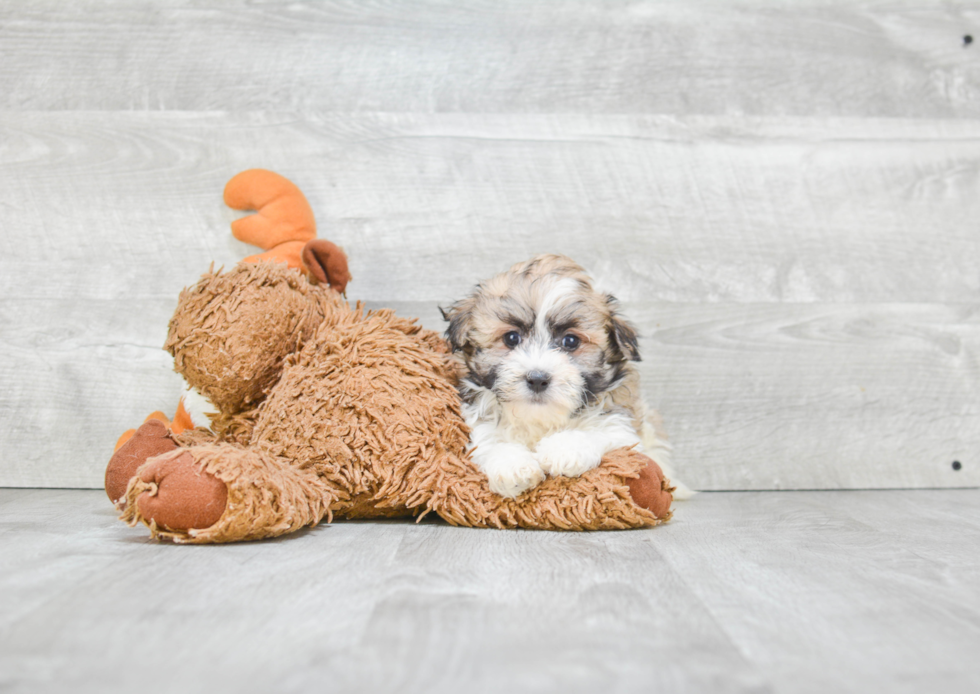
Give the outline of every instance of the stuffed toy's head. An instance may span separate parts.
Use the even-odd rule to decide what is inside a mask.
[[[233,236],[266,251],[249,257],[227,274],[209,272],[197,285],[181,292],[177,311],[171,320],[165,348],[173,355],[177,372],[225,415],[233,415],[255,406],[278,380],[284,357],[297,351],[307,337],[335,310],[350,278],[345,253],[333,243],[316,237],[316,223],[305,195],[290,181],[272,171],[253,169],[235,175],[225,187],[224,200],[231,208],[256,211],[232,223]],[[270,271],[268,263],[283,264],[306,275]]]
[[[252,407],[260,401],[278,380],[284,359],[295,352],[336,309],[342,300],[332,289],[313,287],[300,273],[276,271],[277,265],[241,263],[228,273],[208,273],[197,284],[181,293],[176,311],[170,322],[165,348],[173,355],[175,370],[182,375],[190,386],[196,389],[225,414],[236,414]]]

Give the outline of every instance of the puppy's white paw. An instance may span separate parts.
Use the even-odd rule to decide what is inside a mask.
[[[491,491],[503,497],[514,498],[543,481],[545,474],[532,453],[522,446],[509,445],[497,447],[491,455],[485,456],[478,462],[487,474]]]
[[[576,477],[598,466],[601,460],[604,450],[589,433],[571,430],[556,433],[542,439],[536,446],[535,455],[542,470],[552,476]]]

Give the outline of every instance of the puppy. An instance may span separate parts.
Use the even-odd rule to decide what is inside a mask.
[[[651,455],[664,467],[669,449],[647,420],[635,362],[640,361],[635,328],[618,314],[616,298],[596,291],[586,272],[569,258],[558,255],[539,255],[479,284],[473,293],[442,312],[449,325],[445,335],[460,362],[460,390],[466,422],[470,427],[474,461],[487,475],[491,490],[505,497],[515,497],[544,480],[546,475],[578,476],[598,465],[605,452],[630,445]]]

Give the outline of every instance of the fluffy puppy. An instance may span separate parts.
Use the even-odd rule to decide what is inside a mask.
[[[646,419],[635,362],[640,361],[635,328],[618,313],[615,297],[597,292],[586,272],[569,258],[559,255],[539,255],[479,284],[471,295],[441,312],[450,325],[445,334],[461,365],[460,391],[466,420],[472,431],[473,460],[488,476],[490,488],[502,496],[515,497],[544,480],[546,475],[577,476],[598,465],[604,453],[626,445],[644,448],[640,440],[646,438],[646,449],[663,467],[667,449]]]

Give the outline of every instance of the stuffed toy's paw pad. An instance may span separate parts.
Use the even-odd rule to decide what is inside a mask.
[[[658,518],[664,520],[670,513],[670,508],[673,498],[669,485],[669,481],[665,479],[661,469],[657,463],[648,458],[649,463],[639,471],[639,477],[628,479],[628,485],[633,502],[650,511]]]
[[[218,522],[226,508],[228,492],[224,482],[201,469],[191,453],[184,449],[179,449],[149,460],[138,472],[141,481],[150,485],[150,490],[141,494],[137,501],[140,516],[147,521],[155,521],[157,525],[176,531],[187,531],[193,529],[206,529]]]
[[[151,419],[140,426],[129,440],[114,453],[107,466],[105,478],[105,488],[110,500],[115,504],[119,504],[125,495],[130,481],[137,471],[148,459],[174,450],[178,446],[170,437],[168,428],[161,420]]]

